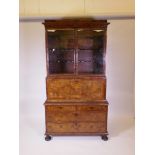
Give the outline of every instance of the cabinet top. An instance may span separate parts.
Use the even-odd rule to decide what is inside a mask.
[[[85,19],[64,19],[62,20],[45,20],[44,23],[43,23],[46,29],[51,28],[107,28],[107,25],[110,24],[106,21],[108,20],[101,20]]]

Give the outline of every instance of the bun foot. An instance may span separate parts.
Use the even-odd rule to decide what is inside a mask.
[[[51,140],[51,136],[47,135],[46,135],[45,139],[46,141],[50,141]]]
[[[108,141],[108,136],[107,135],[103,135],[102,137],[101,135],[101,139],[105,141]]]

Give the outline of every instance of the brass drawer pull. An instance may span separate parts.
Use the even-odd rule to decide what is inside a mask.
[[[89,107],[90,110],[94,110],[96,108],[92,107]]]
[[[90,126],[91,130],[94,126],[92,125]]]
[[[63,109],[63,107],[58,107],[59,109]]]
[[[79,83],[79,81],[78,80],[74,80],[74,83]]]
[[[61,128],[63,128],[63,125],[58,126]]]
[[[75,116],[78,116],[78,113],[74,113]]]

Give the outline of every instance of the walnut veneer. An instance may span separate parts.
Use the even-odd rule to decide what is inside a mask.
[[[106,99],[106,81],[105,68],[106,63],[105,59],[106,51],[106,38],[107,26],[109,23],[105,20],[78,20],[80,19],[73,20],[46,20],[43,24],[45,25],[46,47],[46,64],[47,68],[46,87],[46,91],[47,99],[44,104],[45,108],[46,129],[45,136],[46,134],[45,140],[50,140],[51,136],[76,135],[97,135],[102,136],[102,140],[108,140],[107,122],[108,110],[108,103]]]

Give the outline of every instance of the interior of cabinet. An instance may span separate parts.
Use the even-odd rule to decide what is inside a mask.
[[[49,65],[49,73],[51,74],[56,73],[54,74],[63,73],[74,73],[74,62],[75,64],[74,57],[74,41],[75,39],[74,34],[74,30],[52,30],[47,33],[48,35],[48,47]]]
[[[76,29],[60,29],[58,30],[48,30],[47,33],[48,55],[49,69],[48,67],[49,74],[83,74],[87,73],[88,74],[104,74],[104,30]]]

